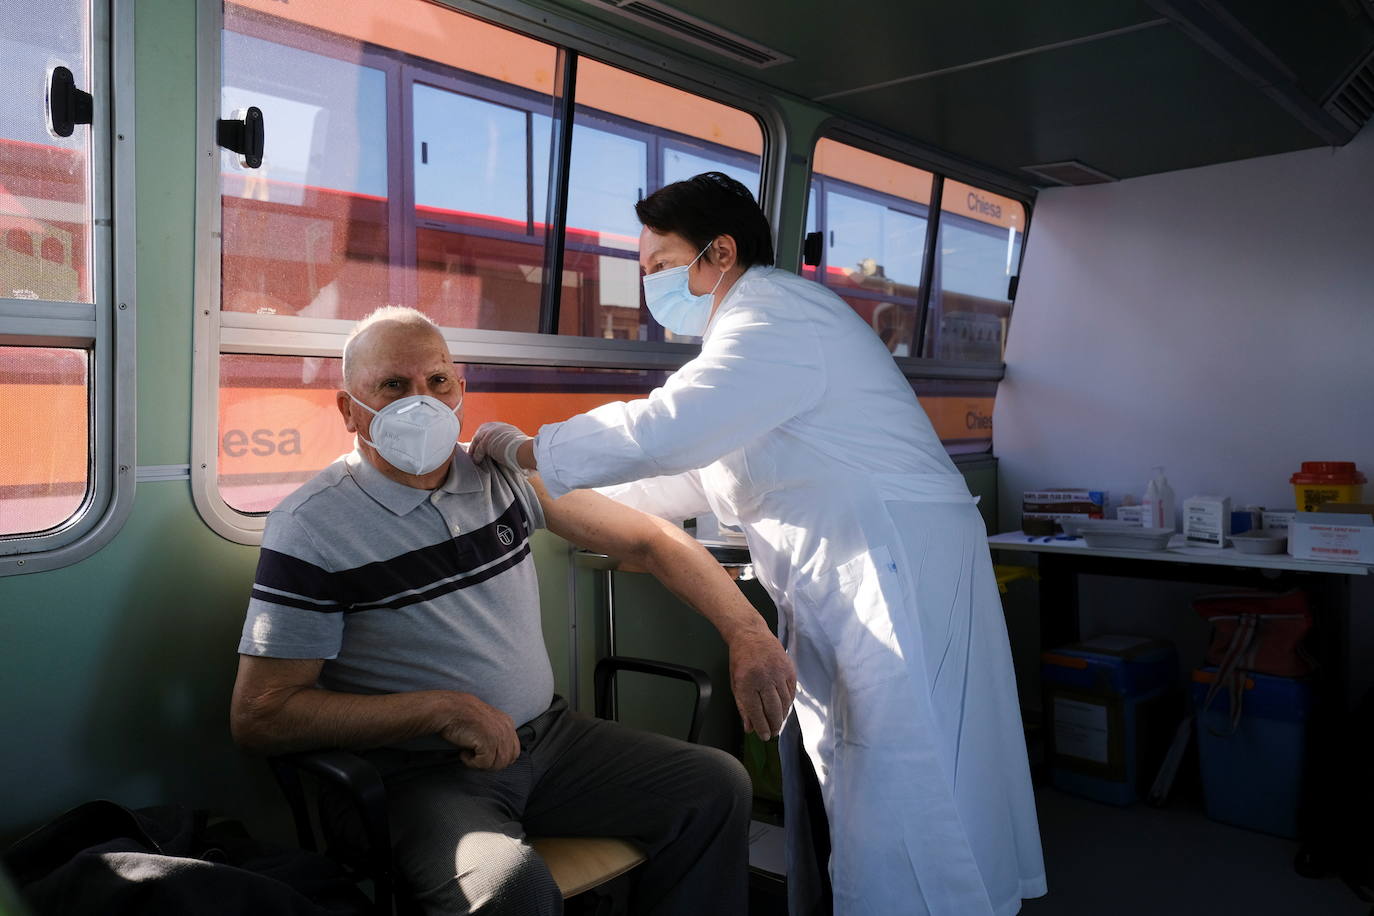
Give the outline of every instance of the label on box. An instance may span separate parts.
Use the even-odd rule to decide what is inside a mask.
[[[1299,513],[1289,526],[1289,552],[1293,557],[1346,562],[1374,563],[1374,525],[1367,514]]]
[[[1262,530],[1286,531],[1296,515],[1296,510],[1263,510],[1262,515]]]
[[[1106,765],[1109,761],[1108,707],[1104,705],[1074,700],[1056,696],[1054,700],[1054,745],[1056,753]]]
[[[1022,519],[1044,519],[1056,521],[1069,520],[1083,520],[1093,518],[1101,518],[1101,514],[1095,514],[1084,512],[1023,512]]]
[[[1225,524],[1224,512],[1218,512],[1215,506],[1190,506],[1185,503],[1183,528],[1187,545],[1192,546],[1205,546],[1222,547],[1226,541],[1226,530],[1229,526]]]
[[[1356,559],[1361,553],[1356,541],[1366,529],[1355,527],[1310,525],[1308,529],[1312,539],[1307,548],[1313,556],[1337,559]]]
[[[1023,491],[1023,512],[1083,513],[1088,517],[1102,518],[1106,502],[1106,494],[1101,491],[1077,490]]]
[[[1085,502],[1103,504],[1105,494],[1101,491],[1079,490],[1045,490],[1043,491],[1023,491],[1023,502],[1045,502],[1050,503],[1061,502]]]

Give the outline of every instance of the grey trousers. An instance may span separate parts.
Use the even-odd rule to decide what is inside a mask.
[[[463,765],[455,752],[380,750],[367,754],[381,769],[386,786],[394,852],[410,890],[429,914],[509,914],[523,916],[562,913],[562,898],[542,860],[525,841],[525,836],[621,836],[644,848],[649,860],[634,871],[629,911],[636,916],[691,914],[745,914],[747,910],[747,832],[752,798],[750,780],[739,762],[724,752],[570,713],[565,701],[557,697],[550,709],[518,730],[522,751],[514,764],[499,772],[471,770]]]

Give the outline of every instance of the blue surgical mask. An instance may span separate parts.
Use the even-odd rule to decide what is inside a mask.
[[[709,294],[695,295],[690,292],[688,272],[709,248],[709,243],[688,265],[672,268],[644,276],[642,280],[646,304],[654,318],[665,328],[677,335],[699,336],[705,331],[711,314],[715,292],[725,275],[724,269]]]

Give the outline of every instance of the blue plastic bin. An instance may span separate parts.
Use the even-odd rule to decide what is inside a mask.
[[[1178,669],[1175,651],[1170,643],[1145,637],[1111,635],[1042,654],[1042,678],[1051,780],[1057,788],[1110,804],[1129,805],[1146,792],[1179,717],[1176,708]]]
[[[1195,670],[1191,687],[1197,718],[1198,745],[1206,812],[1214,820],[1288,838],[1297,836],[1297,819],[1306,747],[1306,731],[1312,703],[1312,687],[1306,680],[1249,673],[1241,702],[1241,719],[1234,734],[1225,734],[1230,728],[1230,696],[1223,688],[1205,713],[1202,706],[1217,669],[1211,667]]]

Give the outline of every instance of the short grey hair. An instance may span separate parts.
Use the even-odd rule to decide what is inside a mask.
[[[386,305],[378,308],[357,322],[351,330],[343,346],[343,362],[342,371],[345,388],[352,388],[351,367],[352,351],[355,342],[360,335],[374,325],[384,322],[391,322],[415,328],[428,328],[441,337],[442,332],[438,325],[424,313],[414,308],[405,306]]]

